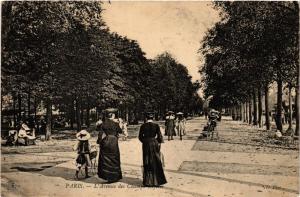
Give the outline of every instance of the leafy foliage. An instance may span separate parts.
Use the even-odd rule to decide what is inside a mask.
[[[221,10],[222,20],[216,24],[213,28],[208,31],[206,36],[202,42],[200,50],[205,57],[205,64],[201,71],[204,76],[203,80],[206,85],[205,90],[206,96],[213,95],[213,101],[214,105],[223,107],[235,105],[241,102],[248,100],[253,90],[267,85],[273,81],[281,80],[285,82],[296,82],[296,68],[299,64],[298,36],[299,24],[298,3],[294,2],[215,2],[215,8]]]
[[[201,100],[196,93],[199,88],[199,84],[193,84],[185,67],[177,62],[167,53],[159,56],[154,60],[148,60],[137,42],[109,31],[101,16],[102,11],[101,2],[93,1],[36,2],[30,1],[19,1],[13,2],[7,1],[2,4],[3,11],[2,16],[4,26],[2,34],[2,95],[10,94],[16,96],[30,95],[39,101],[44,101],[47,110],[48,130],[51,129],[51,117],[52,104],[57,109],[67,113],[70,119],[74,119],[75,111],[78,128],[80,127],[83,112],[88,111],[92,108],[102,109],[108,107],[120,107],[125,106],[128,110],[140,113],[151,108],[164,113],[166,109],[179,110],[189,110],[194,107],[201,107]],[[24,99],[20,104],[24,106]]]

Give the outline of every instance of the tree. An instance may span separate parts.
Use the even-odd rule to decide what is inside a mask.
[[[47,101],[47,133],[51,133],[51,118],[52,100],[55,96],[55,90],[59,88],[58,78],[60,71],[64,71],[68,70],[62,68],[66,64],[62,64],[67,55],[64,56],[62,44],[65,39],[72,36],[75,29],[80,26],[80,31],[85,31],[89,29],[101,29],[104,24],[100,16],[101,8],[99,2],[4,2],[5,11],[3,17],[8,26],[4,31],[5,35],[2,39],[3,42],[2,77],[7,76],[6,79],[13,79],[12,83],[16,88],[20,83],[24,84],[25,90],[28,87],[38,90],[36,92]],[[25,91],[21,87],[16,90],[21,93]]]
[[[206,95],[213,94],[215,103],[222,106],[228,106],[237,105],[238,102],[244,102],[250,98],[249,92],[255,93],[261,91],[261,87],[265,87],[265,98],[268,99],[268,85],[275,79],[278,85],[278,90],[277,120],[281,119],[281,111],[282,83],[292,76],[294,65],[297,60],[298,48],[296,32],[298,32],[298,8],[293,3],[285,2],[215,2],[215,8],[221,10],[222,20],[209,30],[202,43],[201,51],[205,57],[206,61],[202,71],[204,75],[203,79],[206,84]],[[277,127],[281,131],[281,121],[277,121]],[[254,100],[254,116],[256,117],[256,103]],[[266,119],[268,120],[268,113],[266,110]],[[287,38],[292,36],[292,40]],[[256,118],[254,118],[254,123],[256,123]],[[259,107],[261,102],[259,98]],[[278,22],[281,21],[280,26]]]

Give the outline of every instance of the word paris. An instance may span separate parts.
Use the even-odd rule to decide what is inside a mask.
[[[101,188],[106,189],[113,189],[120,188],[118,189],[131,188],[142,188],[142,186],[136,185],[130,185],[120,184],[116,185],[102,184],[96,184],[96,183],[93,185],[85,185],[81,183],[66,183],[65,188],[74,189],[81,189],[88,188],[103,189]]]

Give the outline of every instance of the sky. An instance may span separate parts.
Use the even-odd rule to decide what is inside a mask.
[[[103,15],[104,20],[112,32],[116,32],[122,36],[126,36],[130,39],[137,40],[140,46],[145,53],[147,58],[154,58],[158,55],[166,51],[172,54],[175,59],[180,63],[186,66],[193,81],[200,79],[200,74],[198,73],[199,67],[203,64],[201,54],[197,53],[197,52],[201,45],[200,43],[208,29],[212,27],[219,19],[217,11],[212,8],[211,2],[199,1],[179,2],[174,1],[170,2],[162,1],[111,1],[111,3],[105,2],[103,5],[104,10]]]

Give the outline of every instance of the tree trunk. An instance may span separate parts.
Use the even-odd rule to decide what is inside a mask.
[[[244,103],[241,104],[242,112],[242,120],[244,123],[246,118],[245,117],[245,107]]]
[[[80,105],[79,100],[80,99],[76,98],[76,117],[77,127],[77,131],[80,131],[81,129],[81,119],[80,108],[81,108]]]
[[[37,100],[35,96],[34,98],[34,118],[36,124],[37,122]]]
[[[240,107],[240,112],[241,116],[240,117],[240,121],[243,121],[244,117],[243,110],[243,104],[241,102]]]
[[[249,124],[252,124],[252,103],[250,98],[249,101]]]
[[[237,107],[238,119],[236,120],[240,121],[241,119],[241,106],[239,105],[237,105]]]
[[[87,98],[87,102],[86,117],[86,124],[88,128],[90,125],[90,107],[89,98]]]
[[[253,92],[253,110],[254,108],[253,113],[253,125],[257,125],[257,109],[256,94],[254,89]]]
[[[258,88],[258,121],[259,127],[262,127],[262,101],[261,88]]]
[[[300,88],[299,84],[299,80],[298,82],[298,86],[296,86],[296,94],[295,105],[296,111],[295,109],[296,113],[296,124],[295,135],[299,136],[299,121],[300,115],[299,111],[300,113],[299,106],[299,101],[300,103],[299,94],[299,86]]]
[[[283,86],[282,81],[280,78],[277,82],[278,89],[277,94],[277,106],[276,123],[277,129],[281,131],[282,133],[282,84]]]
[[[236,106],[233,106],[232,113],[233,111],[233,118],[231,119],[236,120]]]
[[[236,107],[237,117],[238,122],[239,121],[241,117],[239,116],[241,115],[240,112],[240,105],[237,105]]]
[[[244,122],[248,122],[248,113],[249,115],[248,108],[248,102],[245,102],[245,109],[246,107],[245,111],[246,115],[245,113],[246,121]]]
[[[13,96],[13,119],[14,125],[13,123],[13,128],[16,129],[17,118],[16,109],[16,100],[17,100],[15,96]]]
[[[239,109],[237,104],[235,107],[235,120],[239,120]]]
[[[4,95],[1,90],[1,104],[0,102],[1,108],[1,116],[2,114],[1,119],[1,126],[3,123],[4,118],[2,112],[3,114],[3,105],[4,101],[3,103],[4,97],[3,99]],[[9,124],[10,126],[10,123]]]
[[[289,100],[289,122],[288,120],[289,125],[288,130],[291,130],[292,128],[292,112],[293,114],[292,105],[292,97],[291,92],[292,94],[292,87],[290,83],[288,87],[289,89],[289,98],[288,96]]]
[[[269,88],[267,84],[265,87],[265,92],[264,90],[265,94],[265,117],[266,121],[265,119],[266,129],[269,130],[270,130],[270,123],[269,108],[269,104],[268,100],[269,98]]]
[[[295,135],[299,136],[299,124],[300,112],[299,107],[300,99],[299,95],[300,83],[300,79],[299,81],[300,77],[299,66],[300,65],[296,66],[297,70],[296,73],[297,71],[297,76],[296,93],[295,105],[296,111],[296,124]],[[300,9],[300,5],[298,2],[298,10]],[[297,6],[297,2],[294,2],[295,6]]]
[[[129,112],[127,104],[126,107],[126,119],[125,117],[126,122],[129,122]]]
[[[82,126],[83,125],[85,124],[84,119],[84,110],[81,98],[79,101],[80,105],[79,103],[80,109],[79,107],[80,111],[80,115],[81,123],[81,128]]]
[[[52,104],[51,99],[49,96],[46,101],[46,131],[45,138],[46,142],[48,139],[49,141],[51,136],[52,130]]]
[[[239,112],[240,116],[239,114],[239,119],[241,122],[243,118],[242,105],[241,103],[239,106]]]
[[[21,116],[22,108],[21,109],[22,103],[22,98],[20,92],[18,95],[18,124],[19,124],[22,118]]]
[[[236,106],[233,106],[233,120],[236,120],[237,119]]]
[[[11,24],[12,18],[13,3],[15,2],[11,1],[7,1],[9,2],[4,2],[6,3],[2,5],[2,22],[3,26],[5,26],[2,31],[2,40],[5,41],[6,41],[12,25],[14,24]],[[6,44],[8,43],[3,42],[2,45]]]
[[[27,100],[28,98],[27,103],[28,119],[29,118],[31,114],[30,115],[31,103],[30,104],[31,97],[31,93],[29,88],[28,95],[28,96]]]
[[[241,106],[241,121],[243,121],[243,123],[245,119],[244,112],[244,105],[242,102],[240,106]]]
[[[75,115],[74,106],[74,100],[72,100],[70,107],[70,129],[74,129],[74,121],[75,123],[74,119]]]

